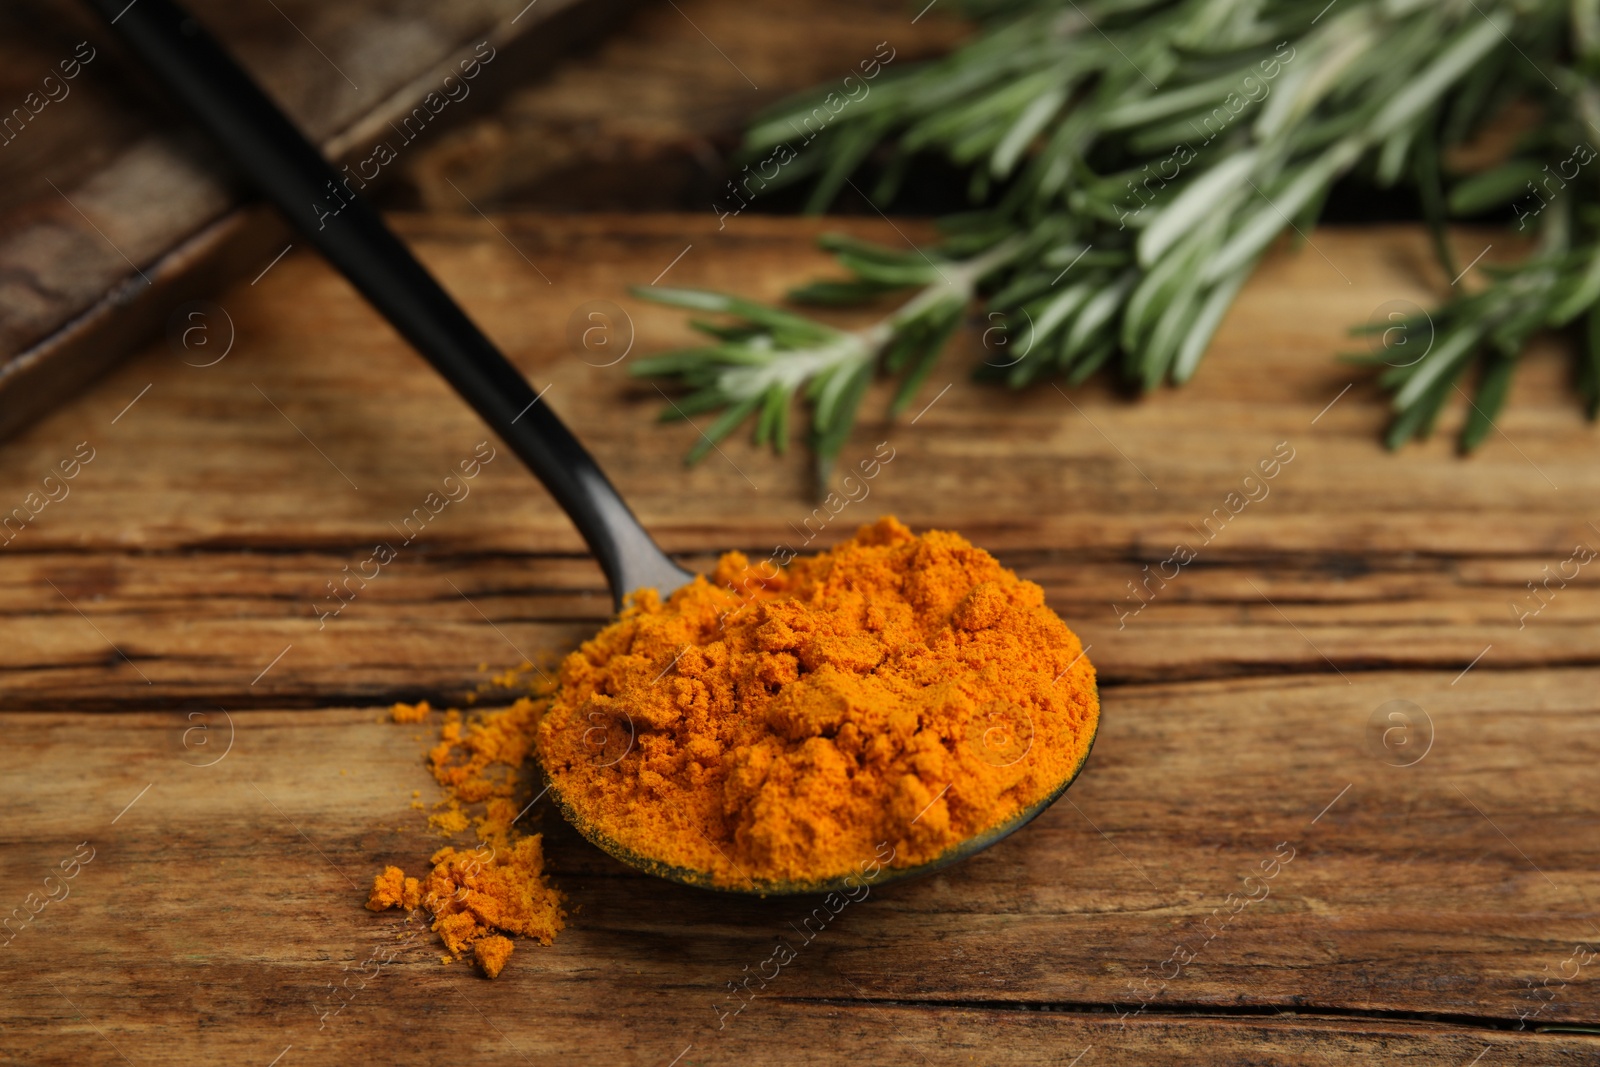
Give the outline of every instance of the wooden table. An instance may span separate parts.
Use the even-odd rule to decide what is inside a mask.
[[[1600,1024],[1596,759],[1600,752],[1600,595],[1587,565],[1520,627],[1511,606],[1600,535],[1595,435],[1565,393],[1559,353],[1532,352],[1497,436],[1465,461],[1443,439],[1391,456],[1375,442],[1385,412],[1361,372],[1333,360],[1348,327],[1391,299],[1430,300],[1425,238],[1403,230],[1316,231],[1315,248],[1276,256],[1245,291],[1193,385],[1130,403],[1104,387],[1006,394],[968,381],[974,336],[927,383],[912,421],[863,423],[844,459],[890,441],[895,457],[864,500],[827,527],[828,542],[880,513],[964,532],[1035,582],[1091,646],[1103,685],[1104,725],[1086,774],[1029,829],[954,870],[850,905],[750,1007],[719,1029],[715,1006],[811,901],[728,899],[643,878],[607,859],[544,810],[550,866],[576,913],[552,948],[523,944],[497,982],[440,962],[430,936],[402,942],[403,919],[362,910],[367,883],[386,862],[416,869],[439,842],[409,803],[438,795],[420,760],[432,729],[386,722],[391,700],[458,701],[492,669],[561,654],[607,615],[601,575],[545,494],[506,452],[338,617],[319,629],[313,602],[488,435],[425,366],[317,259],[297,251],[210,311],[211,349],[155,345],[0,450],[0,506],[20,505],[60,461],[94,450],[56,500],[0,550],[0,694],[11,736],[0,749],[5,909],[20,907],[62,863],[93,855],[0,953],[0,1063],[678,1063],[1273,1063],[1600,1063]],[[695,430],[654,424],[655,390],[569,350],[563,325],[585,301],[613,300],[632,315],[638,354],[682,341],[683,316],[627,297],[632,282],[722,286],[767,297],[829,268],[809,242],[822,223],[744,216],[720,233],[710,216],[398,218],[400,230],[579,432],[662,543],[702,567],[721,549],[767,550],[812,513],[805,460],[758,454],[742,436],[693,470],[678,464]],[[1199,554],[1134,617],[1128,588],[1181,540]],[[394,944],[403,946],[338,1016],[318,1020],[333,985]],[[1260,460],[1294,455],[1226,524],[1214,517]],[[1368,723],[1410,700],[1411,725],[1384,744]],[[851,220],[854,232],[898,241],[884,222]],[[1494,235],[1460,234],[1467,259]]]

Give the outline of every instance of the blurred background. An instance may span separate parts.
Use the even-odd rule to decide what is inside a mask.
[[[820,0],[800,6],[768,0],[483,0],[445,5],[389,0],[288,0],[244,5],[198,0],[190,6],[331,157],[374,176],[362,190],[385,208],[464,216],[523,208],[562,212],[706,212],[738,169],[737,148],[751,117],[785,97],[843,77],[882,46],[898,68],[946,53],[974,31],[948,4],[930,4],[911,20],[900,0]],[[82,5],[56,0],[13,0],[0,9],[0,98],[10,109],[0,126],[0,431],[5,437],[70,395],[109,361],[161,328],[164,309],[259,271],[288,237],[271,213],[249,210],[237,179]],[[916,157],[892,202],[876,205],[897,215],[932,216],[969,206],[968,180],[938,152]],[[1367,179],[1337,184],[1322,216],[1333,223],[1419,217],[1411,183],[1377,191]],[[402,124],[478,46],[489,60],[421,121]],[[809,188],[799,182],[755,197],[750,213],[798,212]],[[877,211],[853,185],[834,199],[831,213],[872,215]],[[1497,152],[1493,144],[1455,150],[1454,164],[1470,171]],[[1510,132],[1525,118],[1515,107],[1496,124]],[[79,62],[94,76],[65,78],[62,64]],[[372,161],[378,143],[395,145],[394,158]],[[872,180],[877,159],[867,159],[863,181]]]
[[[574,212],[705,211],[730,174],[729,160],[751,115],[781,98],[848,72],[891,36],[897,64],[942,53],[966,36],[967,26],[934,6],[911,24],[899,0],[827,1],[798,6],[776,2],[589,0],[450,3],[288,0],[245,5],[199,0],[190,7],[329,156],[355,167],[384,141],[396,154],[364,191],[385,208],[468,215],[522,207]],[[106,362],[156,330],[172,304],[254,274],[288,238],[275,217],[248,210],[236,178],[83,5],[57,0],[16,0],[0,7],[0,99],[9,110],[0,130],[0,434],[9,435],[77,389]],[[924,214],[960,203],[962,187],[935,164],[914,174],[896,210]],[[481,42],[488,61],[422,124],[400,125]],[[752,211],[794,211],[804,193],[789,189],[761,198]],[[844,213],[871,211],[849,194],[835,208]],[[68,79],[62,62],[83,64]]]

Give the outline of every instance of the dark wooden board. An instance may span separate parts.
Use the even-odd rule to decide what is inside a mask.
[[[241,209],[245,198],[232,172],[81,3],[64,0],[17,0],[0,8],[0,118],[0,202],[0,438],[8,435],[88,382],[128,349],[161,329],[178,305],[260,269],[291,240],[274,214]],[[475,0],[446,4],[366,1],[332,5],[296,0],[234,4],[199,0],[190,7],[313,140],[341,164],[370,160],[378,143],[390,143],[400,160],[439,131],[478,111],[508,85],[526,82],[632,6],[628,0]],[[397,127],[432,92],[427,121]],[[461,62],[486,58],[464,82]]]

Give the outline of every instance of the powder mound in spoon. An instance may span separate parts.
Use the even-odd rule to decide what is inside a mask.
[[[1094,672],[1077,637],[1044,602],[1044,593],[956,534],[932,530],[918,537],[894,518],[883,518],[832,550],[787,565],[751,565],[739,552],[724,555],[710,580],[703,575],[664,602],[647,590],[612,624],[564,660],[551,706],[538,725],[537,748],[555,792],[580,826],[647,860],[707,873],[720,885],[761,889],[844,877],[893,848],[890,868],[919,865],[1045,798],[1082,764],[1097,726],[1099,707]]]

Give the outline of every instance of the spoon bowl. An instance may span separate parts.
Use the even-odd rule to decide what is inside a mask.
[[[814,895],[853,890],[864,883],[877,887],[927,876],[967,859],[1000,842],[1028,824],[1063,796],[1085,767],[1098,732],[1099,718],[1081,759],[1048,794],[1008,818],[964,840],[924,863],[901,868],[882,867],[871,879],[854,873],[811,882],[781,881],[747,879],[744,883],[718,883],[710,872],[677,866],[643,855],[603,833],[570,804],[546,774],[547,792],[566,820],[592,844],[629,867],[675,883],[720,892],[757,897]]]

